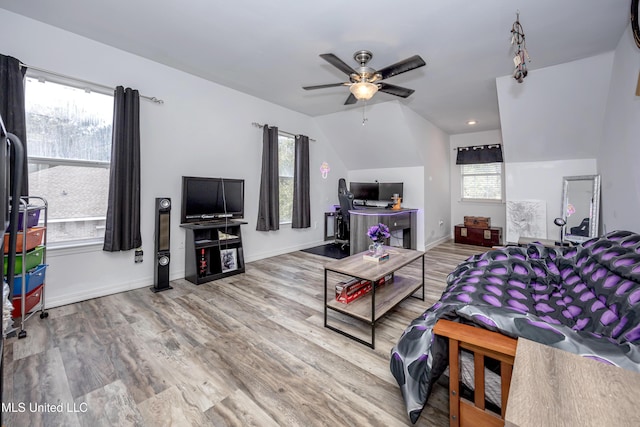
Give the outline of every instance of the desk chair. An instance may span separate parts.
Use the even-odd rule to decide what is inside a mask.
[[[584,218],[578,226],[572,227],[570,229],[570,235],[589,237],[589,231],[590,233],[589,226],[589,218]]]
[[[342,244],[343,249],[350,244],[350,217],[349,210],[353,210],[353,201],[354,197],[352,193],[348,191],[345,179],[340,177],[338,187],[338,196],[340,204],[341,218],[342,218],[338,236],[337,242]]]

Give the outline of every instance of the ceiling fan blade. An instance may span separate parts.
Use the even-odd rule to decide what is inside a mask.
[[[404,98],[406,98],[415,92],[415,90],[397,86],[382,82],[383,83],[379,83],[379,91],[387,93]]]
[[[386,79],[399,74],[421,67],[426,65],[425,61],[418,55],[415,55],[411,57],[379,70],[376,72],[382,76],[381,79]]]
[[[344,83],[339,83],[327,84],[311,86],[304,86],[303,89],[306,90],[311,90],[327,88],[334,87],[343,86],[347,86],[351,83],[342,82]]]
[[[319,56],[343,72],[348,75],[357,74],[355,70],[333,54],[329,53],[327,54],[320,54]]]
[[[356,97],[352,94],[350,94],[348,98],[346,100],[344,104],[345,105],[355,104],[358,101]]]

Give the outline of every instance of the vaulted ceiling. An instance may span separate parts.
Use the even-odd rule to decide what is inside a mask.
[[[518,10],[526,38],[526,47],[531,58],[528,68],[532,74],[536,69],[588,57],[614,49],[629,22],[630,0],[486,0],[473,2],[454,0],[410,0],[398,2],[325,0],[321,2],[244,0],[239,2],[130,0],[89,1],[85,0],[0,0],[0,7],[187,72],[311,116],[325,115],[360,107],[360,103],[350,106],[343,105],[349,93],[345,86],[306,92],[302,86],[346,81],[346,75],[319,57],[323,53],[333,53],[352,67],[358,67],[352,59],[354,52],[364,49],[374,52],[369,66],[379,69],[416,54],[425,59],[427,66],[388,79],[388,83],[415,89],[415,93],[405,100],[382,92],[376,94],[370,103],[398,100],[449,134],[500,128],[495,78],[512,74],[514,52],[510,42],[510,32]],[[470,118],[479,121],[475,128],[465,125]]]

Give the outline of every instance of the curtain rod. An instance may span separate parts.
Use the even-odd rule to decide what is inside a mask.
[[[300,135],[299,134],[295,134],[278,129],[280,133],[295,137]],[[256,122],[254,122],[250,123],[255,127],[262,128],[265,126],[261,124]],[[309,138],[309,141],[314,142],[316,142],[316,140],[311,138]]]
[[[495,148],[501,147],[501,144],[484,144],[486,145],[468,146],[462,146],[453,148],[452,151],[466,150],[473,149]]]
[[[48,70],[36,67],[31,66],[20,62],[20,66],[37,71],[42,72],[53,75],[58,77],[75,81],[81,83],[87,84],[93,86],[100,87],[112,91],[116,90],[114,88],[109,86],[77,78]],[[164,101],[155,97],[151,97],[140,94],[140,97],[148,100],[153,102],[157,104],[164,104]]]

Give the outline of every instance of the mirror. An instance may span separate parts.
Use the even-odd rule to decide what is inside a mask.
[[[562,217],[566,221],[564,238],[568,241],[573,242],[583,242],[591,238],[599,236],[600,189],[600,175],[585,175],[583,176],[571,176],[563,178]]]

